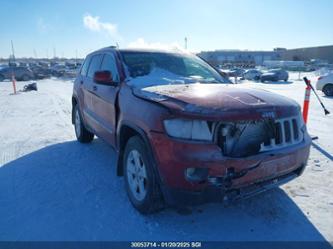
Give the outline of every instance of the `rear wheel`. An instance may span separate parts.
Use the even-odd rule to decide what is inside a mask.
[[[94,136],[94,134],[87,130],[84,125],[81,118],[80,111],[78,107],[78,105],[76,105],[74,109],[74,124],[76,137],[79,142],[84,143],[89,143],[93,140]]]
[[[125,149],[123,163],[124,163],[123,167],[124,171],[125,185],[128,196],[133,206],[140,212],[144,214],[147,214],[155,212],[159,210],[163,207],[162,196],[159,188],[158,181],[153,169],[152,158],[150,153],[148,153],[147,146],[140,137],[134,136],[128,141]]]
[[[324,94],[327,96],[333,96],[333,84],[327,84],[323,89]]]

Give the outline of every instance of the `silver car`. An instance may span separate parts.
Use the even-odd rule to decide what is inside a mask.
[[[248,70],[243,74],[243,78],[247,80],[259,80],[261,75],[263,75],[261,74],[263,73],[258,70],[254,69],[250,69]]]
[[[282,80],[284,81],[288,81],[289,75],[287,71],[280,69],[275,69],[268,71],[268,72],[261,75],[260,80],[261,82],[270,81],[278,81]]]

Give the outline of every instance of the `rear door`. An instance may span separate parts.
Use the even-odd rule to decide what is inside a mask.
[[[95,85],[93,80],[94,74],[94,73],[100,69],[100,67],[102,59],[102,54],[93,54],[89,59],[89,65],[87,66],[84,64],[82,68],[83,69],[85,68],[86,73],[87,74],[82,76],[81,82],[80,82],[82,86],[83,104],[82,108],[83,112],[82,114],[84,118],[86,124],[95,132],[97,131],[99,126],[96,120],[96,115],[93,104],[93,100],[95,97],[96,92],[95,91]]]
[[[105,70],[110,71],[112,75],[113,81],[118,84],[115,86],[107,85],[103,85],[94,83],[95,89],[95,95],[93,100],[93,104],[94,110],[96,114],[96,118],[99,124],[98,131],[97,133],[107,141],[113,145],[115,144],[116,118],[116,107],[115,109],[116,98],[119,90],[119,86],[120,78],[115,56],[112,52],[106,52],[103,57],[101,65],[100,70],[104,71]]]

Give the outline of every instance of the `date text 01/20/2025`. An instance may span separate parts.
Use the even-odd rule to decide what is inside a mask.
[[[131,242],[131,248],[201,248],[201,242]]]

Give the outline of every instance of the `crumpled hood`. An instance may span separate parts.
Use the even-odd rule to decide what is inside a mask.
[[[179,84],[177,85],[160,85],[141,88],[134,88],[133,93],[138,97],[154,101],[166,106],[175,111],[195,115],[222,116],[234,114],[235,115],[248,116],[246,115],[261,117],[265,116],[274,118],[295,115],[299,114],[299,105],[294,101],[288,98],[264,90],[260,90],[252,88],[242,88],[237,85],[215,84]]]

